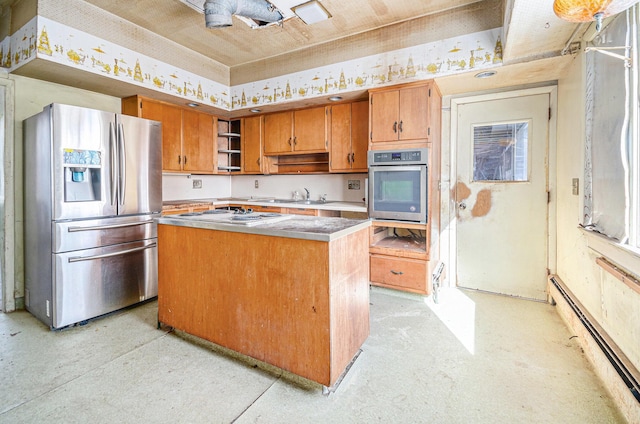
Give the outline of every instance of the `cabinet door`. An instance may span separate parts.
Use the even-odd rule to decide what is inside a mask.
[[[254,116],[256,117],[243,118],[242,141],[242,149],[243,173],[262,173],[261,160],[262,138],[262,132],[263,116]]]
[[[367,172],[368,130],[368,117],[369,110],[367,101],[352,103],[351,108],[351,168],[353,172]]]
[[[293,116],[292,112],[283,112],[266,115],[264,118],[265,133],[264,131],[264,147],[265,155],[274,155],[284,153],[288,153],[292,151],[293,140]]]
[[[351,121],[352,105],[348,103],[331,106],[329,119],[330,121],[330,128],[331,140],[330,149],[331,171],[340,172],[346,172],[351,170]],[[365,153],[366,151],[366,131],[365,129]]]
[[[165,171],[182,171],[182,145],[181,135],[182,115],[180,109],[159,103],[146,101],[142,101],[142,109],[141,117],[162,122],[162,169]]]
[[[429,99],[427,86],[418,86],[420,87],[409,88],[400,90],[399,95],[399,116],[398,131],[400,140],[427,139],[429,126],[428,119],[428,105]]]
[[[400,95],[398,90],[371,93],[370,102],[371,130],[371,141],[375,142],[394,141],[398,139],[398,132]]]
[[[183,159],[183,171],[202,173],[213,173],[214,149],[214,117],[205,113],[185,110],[182,113]]]
[[[293,141],[294,147],[294,151],[298,152],[321,151],[328,151],[328,144],[326,134],[326,108],[323,106],[314,108],[299,110],[294,112],[294,137]]]

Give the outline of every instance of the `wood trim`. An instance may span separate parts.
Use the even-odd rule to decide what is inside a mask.
[[[368,89],[369,93],[396,89],[400,89],[416,87],[428,85],[433,83],[433,80],[422,80],[408,83],[398,84],[394,84],[386,85],[382,87],[370,88]]]
[[[636,292],[640,294],[640,281],[635,277],[629,273],[621,269],[603,257],[596,258],[596,262],[599,266],[612,275],[617,279],[623,283]]]

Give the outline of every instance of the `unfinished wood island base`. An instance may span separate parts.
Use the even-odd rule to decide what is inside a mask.
[[[209,224],[163,217],[158,226],[158,254],[159,272],[158,295],[158,322],[275,366],[328,387],[333,387],[356,355],[369,333],[369,311],[368,222],[338,218],[295,217],[285,222],[261,225],[253,228],[236,225]],[[327,235],[327,228],[342,228]],[[314,226],[321,233],[314,233]]]

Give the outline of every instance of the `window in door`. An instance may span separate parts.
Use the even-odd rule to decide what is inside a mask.
[[[490,181],[519,182],[528,181],[528,155],[529,122],[521,122],[505,123],[475,126],[473,128],[473,181]]]

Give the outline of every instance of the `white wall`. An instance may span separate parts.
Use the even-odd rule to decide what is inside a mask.
[[[167,201],[172,200],[186,200],[199,199],[222,198],[231,196],[231,177],[226,175],[187,175],[163,174],[163,200]],[[201,188],[194,188],[194,180],[201,180]]]
[[[309,189],[311,200],[318,200],[321,195],[327,194],[327,200],[357,202],[362,202],[365,196],[365,180],[368,174],[330,174],[326,175],[259,175],[233,176],[231,183],[232,196],[241,197],[247,196],[262,197],[292,198],[293,191],[297,191],[302,195],[306,194],[304,188]],[[350,190],[347,185],[350,180],[359,182],[360,190]],[[255,181],[258,181],[259,188],[255,189]]]
[[[606,252],[594,250],[593,236],[589,236],[577,226],[582,222],[584,173],[585,107],[584,94],[585,90],[584,63],[584,55],[579,55],[574,61],[566,77],[560,80],[558,87],[559,107],[557,141],[557,274],[590,313],[615,341],[636,367],[640,369],[640,295],[601,269],[595,262],[595,258],[605,255],[618,264],[624,261],[628,269],[632,267],[640,270],[640,257],[622,256],[613,247]],[[572,194],[572,178],[580,178],[580,192],[578,196]]]

